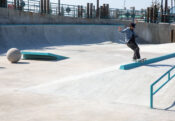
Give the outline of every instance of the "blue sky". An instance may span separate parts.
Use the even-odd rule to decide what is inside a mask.
[[[151,5],[152,1],[153,0],[126,0],[126,7],[129,8],[133,6],[137,7],[135,8],[138,9],[145,8]],[[111,4],[110,5],[110,8],[123,8],[124,4],[124,0],[100,0],[100,4],[107,3]],[[96,6],[96,0],[61,0],[61,3],[67,4],[78,5],[86,5],[87,2],[90,2],[95,4]],[[50,0],[53,2],[57,2],[57,0]]]

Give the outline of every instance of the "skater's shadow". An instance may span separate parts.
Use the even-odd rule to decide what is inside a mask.
[[[157,68],[162,67],[174,67],[175,65],[163,64],[147,64],[149,65],[144,65],[144,66]]]

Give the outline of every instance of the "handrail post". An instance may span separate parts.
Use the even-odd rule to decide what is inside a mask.
[[[153,85],[151,85],[150,88],[150,107],[152,110],[153,106]]]
[[[170,71],[168,74],[168,80],[170,80]]]

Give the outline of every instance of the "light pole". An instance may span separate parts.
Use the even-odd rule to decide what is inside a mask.
[[[165,14],[169,13],[168,12],[168,0],[165,0]]]
[[[124,0],[124,11],[126,8],[126,0]]]
[[[60,0],[58,0],[58,15],[60,15]]]
[[[97,0],[97,11],[96,15],[97,13],[96,17],[99,18],[100,17],[99,4],[99,0]]]

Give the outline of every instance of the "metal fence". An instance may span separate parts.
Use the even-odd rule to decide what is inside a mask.
[[[145,16],[145,22],[150,23],[171,23],[175,22],[175,14],[173,13],[165,14],[161,15],[161,12],[157,12],[157,13],[156,17],[157,16],[154,20],[153,16],[151,21],[150,17],[149,19],[147,15]],[[147,12],[145,13],[147,14]]]
[[[117,9],[110,9],[110,18],[117,19],[123,19],[128,20],[136,18],[134,19],[140,19],[144,20],[145,19],[145,15],[146,11],[144,10],[131,10]]]
[[[92,10],[91,17],[88,16],[88,8],[84,6],[73,5],[61,4],[60,5],[57,3],[49,2],[49,12],[46,13],[48,14],[64,16],[73,17],[90,18],[96,18],[97,16],[97,11],[95,8],[95,6],[93,6]],[[113,19],[121,19],[130,20],[135,18],[143,20],[145,19],[145,15],[146,11],[144,10],[139,10],[141,11],[135,10],[129,10],[119,9],[109,8],[108,12],[107,17],[104,17],[100,15],[100,18]],[[42,13],[40,3],[42,1],[38,0],[8,0],[7,3],[7,8],[12,9],[17,9],[28,12],[41,13]],[[18,7],[15,6],[17,5],[13,3],[17,3],[18,5]],[[102,11],[101,8],[100,11]]]

